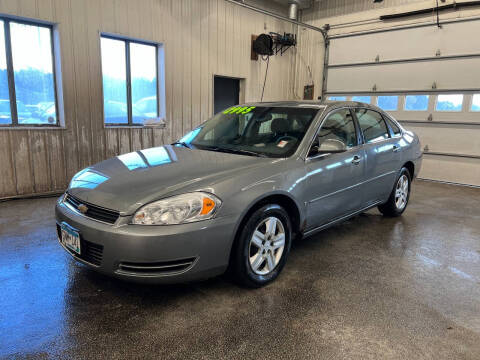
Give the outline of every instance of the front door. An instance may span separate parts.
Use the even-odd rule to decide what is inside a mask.
[[[352,114],[349,109],[344,108],[330,113],[322,123],[321,127],[313,144],[306,162],[307,172],[307,228],[311,229],[321,226],[333,220],[349,214],[359,209],[362,203],[362,195],[359,188],[364,176],[365,157],[363,147],[359,144],[358,134]]]

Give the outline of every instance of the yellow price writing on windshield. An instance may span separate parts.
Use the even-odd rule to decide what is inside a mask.
[[[225,111],[222,112],[225,114],[246,114],[250,112],[257,107],[253,106],[254,107],[242,106],[236,106],[225,110]]]

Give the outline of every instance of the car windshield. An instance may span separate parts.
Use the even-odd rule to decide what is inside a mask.
[[[209,120],[183,137],[179,142],[197,148],[207,150],[228,152],[254,156],[275,157],[287,157],[292,155],[296,150],[319,109],[308,107],[301,108],[285,107],[241,106],[236,106],[219,113]]]

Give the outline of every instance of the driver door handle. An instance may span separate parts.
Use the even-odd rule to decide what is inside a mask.
[[[398,152],[400,150],[399,146],[395,145],[394,145],[392,149],[394,153],[395,152]]]
[[[352,164],[358,165],[360,163],[361,159],[361,157],[357,155],[356,155],[353,157]]]

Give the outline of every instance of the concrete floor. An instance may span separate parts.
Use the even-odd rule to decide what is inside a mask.
[[[85,358],[232,359],[480,359],[480,190],[425,182],[416,182],[410,205],[403,217],[392,219],[384,218],[375,210],[295,244],[282,275],[270,286],[257,290],[243,290],[222,277],[200,283],[175,286],[140,286],[114,280],[97,274],[74,262],[58,245],[55,234],[53,208],[55,199],[24,200],[0,204],[0,358]]]

